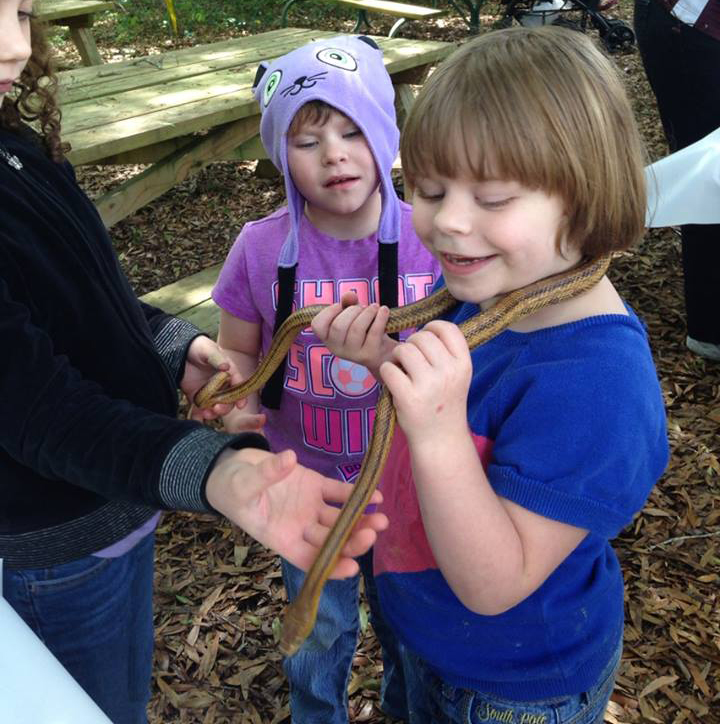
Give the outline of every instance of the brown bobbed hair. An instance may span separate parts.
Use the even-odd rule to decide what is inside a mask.
[[[613,63],[582,32],[551,26],[536,28],[517,27],[490,32],[468,42],[439,66],[424,85],[405,124],[401,141],[402,167],[410,190],[418,179],[436,174],[452,178],[466,171],[479,181],[491,179],[511,180],[563,199],[567,224],[560,233],[559,250],[563,238],[589,258],[626,248],[643,236],[646,202],[644,169],[645,152],[625,90]]]
[[[61,162],[70,145],[62,143],[60,134],[61,120],[61,112],[56,99],[57,81],[43,25],[38,21],[31,18],[31,40],[32,54],[19,79],[19,92],[4,98],[0,110],[0,126],[12,130],[18,130],[22,123],[33,123],[39,132],[48,154],[54,161]]]

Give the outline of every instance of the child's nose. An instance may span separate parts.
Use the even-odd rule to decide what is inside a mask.
[[[0,43],[0,61],[25,63],[30,58],[31,52],[31,47],[24,34],[17,20],[13,18],[14,22],[4,23],[0,35],[4,37]]]
[[[326,164],[334,164],[346,159],[347,155],[345,145],[339,138],[338,140],[329,140],[324,144],[323,151],[323,159]]]
[[[434,223],[437,229],[444,234],[451,235],[468,235],[472,229],[472,215],[471,210],[466,203],[451,196],[446,195],[440,203],[434,217]]]

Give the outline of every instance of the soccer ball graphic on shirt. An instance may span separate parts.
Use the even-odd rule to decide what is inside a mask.
[[[375,378],[365,366],[346,360],[336,357],[334,357],[330,365],[329,373],[331,382],[337,391],[341,394],[348,397],[361,397],[367,395],[376,387],[377,383]]]

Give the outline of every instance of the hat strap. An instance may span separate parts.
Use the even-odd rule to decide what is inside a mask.
[[[379,291],[380,303],[389,307],[393,308],[398,306],[398,242],[393,243],[379,243],[378,264]],[[396,333],[390,336],[397,340],[399,335]]]
[[[275,335],[284,321],[291,315],[294,295],[297,263],[290,267],[278,267],[278,299],[273,335]],[[279,409],[283,390],[285,373],[287,362],[287,356],[277,368],[262,390],[260,398],[263,406],[272,409]]]

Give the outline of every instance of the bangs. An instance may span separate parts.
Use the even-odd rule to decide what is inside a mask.
[[[326,124],[332,112],[337,110],[323,101],[311,101],[300,107],[300,108],[294,116],[288,130],[288,135],[293,135],[299,133],[302,126],[307,125],[313,126],[318,125],[322,126]]]
[[[451,178],[466,174],[479,182],[493,179],[518,181],[529,188],[542,188],[550,192],[560,192],[560,178],[552,178],[553,163],[543,122],[538,122],[544,113],[521,91],[528,79],[519,83],[513,71],[499,63],[497,68],[455,74],[436,72],[426,83],[435,88],[419,97],[404,129],[401,150],[403,172],[409,185],[413,186],[416,179],[436,174]]]
[[[410,184],[416,179],[437,175],[451,178],[466,173],[478,180],[485,180],[493,177],[495,170],[490,154],[485,151],[490,147],[479,138],[476,119],[470,124],[466,118],[455,116],[451,121],[438,115],[424,114],[419,116],[416,129],[407,129],[401,151],[403,173]],[[418,141],[412,141],[413,130],[417,135]]]

